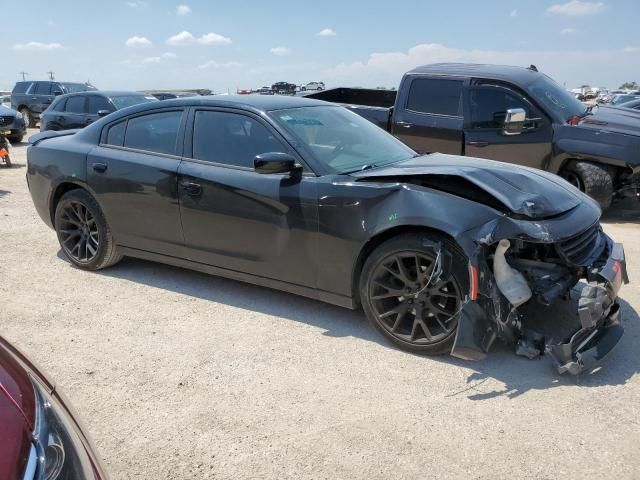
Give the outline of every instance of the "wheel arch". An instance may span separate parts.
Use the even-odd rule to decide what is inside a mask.
[[[55,187],[52,191],[50,199],[49,212],[51,220],[51,224],[55,227],[55,212],[58,204],[62,196],[68,192],[74,190],[84,190],[88,193],[95,199],[95,196],[86,185],[69,181],[64,181]]]
[[[421,232],[434,234],[438,236],[445,237],[459,246],[459,244],[452,235],[442,230],[432,227],[422,225],[406,224],[395,226],[377,233],[368,240],[362,247],[359,252],[353,269],[351,287],[353,301],[356,308],[360,305],[359,283],[363,268],[366,261],[370,254],[380,245],[390,239],[403,234]]]

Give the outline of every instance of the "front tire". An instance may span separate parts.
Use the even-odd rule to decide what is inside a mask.
[[[597,201],[603,211],[607,210],[611,205],[613,198],[613,179],[611,174],[607,168],[597,164],[584,161],[575,161],[568,164],[566,168],[561,172],[561,176],[570,183]]]
[[[61,248],[67,257],[76,267],[86,270],[99,270],[113,265],[119,261],[122,257],[117,251],[116,245],[102,210],[96,201],[87,191],[80,189],[75,189],[64,194],[57,205],[54,220],[55,228]]]
[[[11,144],[15,144],[20,143],[23,141],[24,137],[23,133],[19,135],[16,135],[7,137],[9,140]]]
[[[402,349],[418,354],[433,355],[450,353],[453,344],[458,323],[458,316],[469,288],[467,257],[457,244],[443,236],[426,233],[403,234],[388,240],[375,249],[365,262],[360,280],[360,298],[365,313],[372,326],[386,338]]]

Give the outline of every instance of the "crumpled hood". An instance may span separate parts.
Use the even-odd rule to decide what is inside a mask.
[[[495,161],[469,157],[465,157],[435,153],[421,156],[387,166],[354,173],[351,175],[361,180],[378,178],[393,181],[402,181],[400,177],[442,177],[444,182],[446,178],[459,177],[475,185],[497,200],[513,213],[533,219],[540,219],[558,215],[574,208],[588,198],[564,180],[557,176],[544,171]],[[431,188],[436,188],[430,181]],[[444,183],[442,190],[446,190]]]
[[[613,132],[636,136],[640,136],[640,111],[609,106],[605,106],[596,108],[593,114],[585,117],[580,123],[580,127],[593,128],[609,132]]]

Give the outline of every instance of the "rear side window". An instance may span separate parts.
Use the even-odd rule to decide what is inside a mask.
[[[406,106],[407,109],[417,112],[453,116],[460,116],[460,103],[463,85],[463,80],[438,79],[432,78],[417,78],[412,81]]]
[[[66,99],[57,97],[53,102],[47,110],[48,111],[63,111],[65,105]]]
[[[150,114],[133,118],[128,121],[124,142],[125,147],[159,153],[175,155],[177,150],[176,146],[179,128],[182,117],[182,111],[173,111]]]
[[[51,95],[52,88],[52,84],[48,82],[37,82],[34,94],[39,95]]]
[[[193,156],[197,159],[229,165],[245,167],[253,167],[254,158],[259,154],[274,152],[289,152],[264,125],[247,116],[233,113],[209,111],[197,111],[195,119],[193,142]]]
[[[122,146],[124,142],[125,133],[126,125],[126,120],[109,127],[106,140],[106,144],[111,145],[118,146]]]
[[[114,110],[108,100],[104,97],[96,95],[92,95],[88,97],[88,105],[87,109],[89,114],[95,114],[97,115],[100,110],[106,110],[110,112]]]
[[[73,97],[68,97],[65,107],[65,112],[79,114],[86,113],[85,105],[85,101],[86,97],[82,96],[77,96]]]
[[[25,93],[32,82],[17,82],[13,89],[12,93],[17,94],[21,94]]]

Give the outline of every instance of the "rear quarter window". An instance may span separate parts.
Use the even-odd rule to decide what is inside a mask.
[[[25,93],[32,82],[17,82],[12,91],[12,93],[17,94],[21,94]]]
[[[105,143],[109,145],[118,146],[123,146],[124,142],[125,133],[126,127],[126,120],[115,124],[109,127],[108,129]]]
[[[463,86],[463,81],[459,80],[428,78],[415,78],[411,83],[406,105],[406,109],[416,112],[452,116],[460,116],[461,97]]]
[[[128,119],[124,142],[124,146],[129,148],[164,154],[175,155],[177,151],[177,139],[183,111],[170,111],[166,112],[154,113]]]

